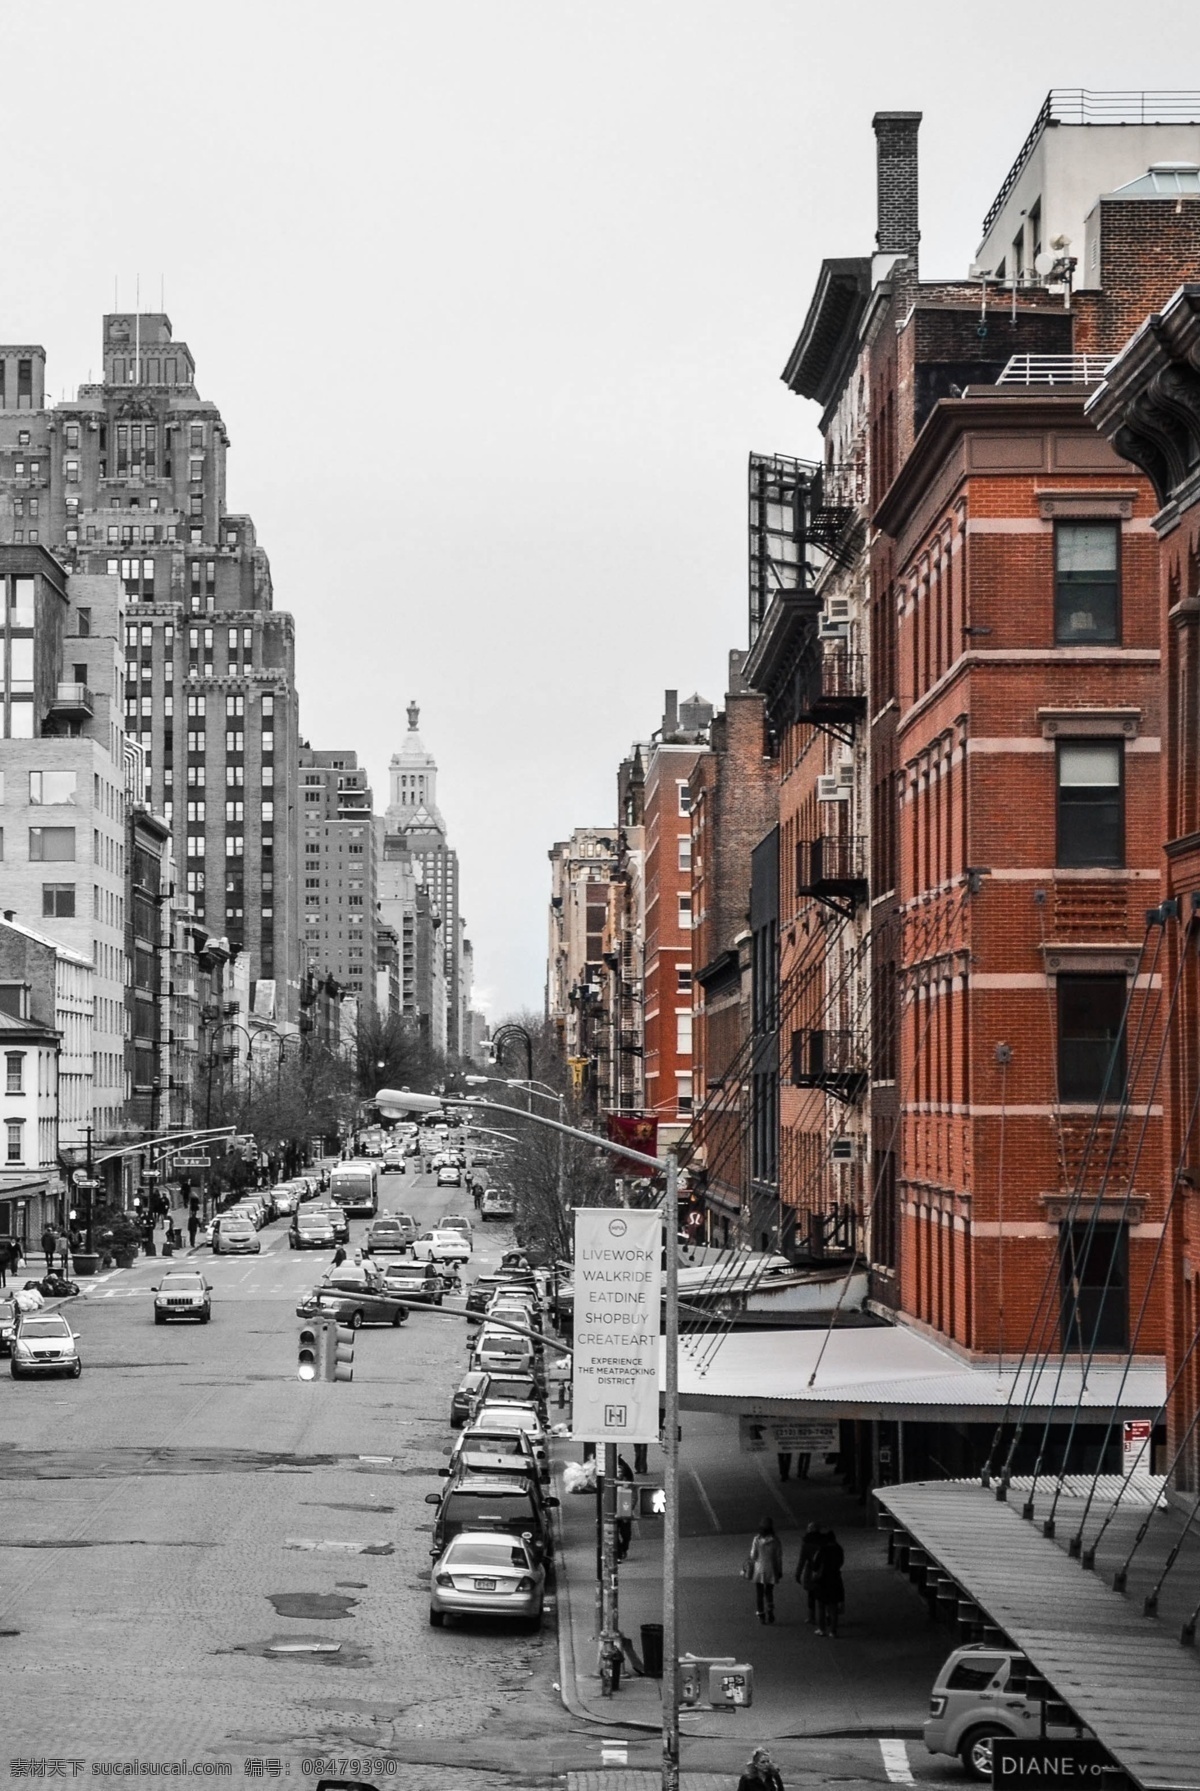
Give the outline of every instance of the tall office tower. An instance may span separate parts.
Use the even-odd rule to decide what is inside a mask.
[[[104,317],[102,380],[82,386],[75,399],[47,409],[44,394],[45,355],[40,347],[0,346],[0,414],[7,427],[0,461],[0,542],[48,545],[70,570],[118,576],[125,599],[125,726],[146,754],[148,806],[170,821],[181,878],[209,929],[248,956],[250,978],[277,985],[261,994],[281,1017],[295,1017],[300,978],[299,823],[295,799],[298,740],[293,618],[273,609],[272,576],[249,517],[226,510],[226,431],[218,409],[197,394],[192,356],[164,314],[114,313]]]
[[[446,995],[444,1050],[456,1056],[461,1050],[463,1016],[459,911],[459,877],[457,853],[448,843],[446,825],[437,805],[437,763],[418,733],[419,709],[414,702],[408,708],[409,731],[399,752],[393,755],[389,767],[390,799],[385,818],[386,836],[403,835],[418,884],[425,886],[441,920],[439,938]],[[434,1021],[434,1036],[440,1029]]]
[[[0,667],[0,845],[4,910],[21,926],[49,938],[93,965],[90,1037],[84,1043],[73,1026],[65,1030],[60,1074],[71,1097],[63,1108],[60,1147],[80,1147],[89,1122],[99,1137],[108,1137],[124,1121],[127,1092],[125,1045],[126,794],[120,707],[122,599],[117,579],[67,574],[40,544],[0,545],[3,651]],[[11,480],[13,419],[0,409],[0,466]]]
[[[372,823],[372,794],[365,769],[359,769],[354,751],[316,751],[303,744],[298,761],[303,813],[305,947],[309,968],[319,977],[331,977],[357,999],[362,1014],[375,1006],[377,899],[376,838]]]

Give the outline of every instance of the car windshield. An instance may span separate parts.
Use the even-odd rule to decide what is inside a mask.
[[[55,1317],[47,1317],[24,1321],[21,1326],[21,1339],[40,1338],[62,1338],[71,1336],[69,1327],[63,1319]]]
[[[495,1394],[499,1399],[510,1398],[519,1400],[527,1398],[532,1392],[533,1384],[530,1377],[500,1377],[492,1376],[489,1386],[489,1392]]]
[[[457,1566],[529,1568],[529,1559],[523,1545],[483,1541],[474,1538],[456,1539],[449,1546],[446,1559]]]
[[[165,1291],[200,1291],[204,1284],[201,1276],[182,1273],[169,1273],[164,1279],[163,1287]]]
[[[446,1502],[446,1515],[456,1523],[468,1525],[481,1519],[530,1522],[531,1500],[528,1491],[514,1486],[491,1492],[482,1489],[464,1488],[449,1495]]]
[[[242,1219],[232,1220],[227,1219],[222,1222],[222,1232],[228,1236],[235,1236],[250,1235],[253,1229],[247,1220]]]

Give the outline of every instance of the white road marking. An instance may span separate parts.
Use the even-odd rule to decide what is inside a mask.
[[[901,1739],[888,1739],[880,1738],[879,1742],[883,1763],[888,1779],[893,1783],[907,1785],[916,1784],[908,1758],[906,1743]]]
[[[601,1742],[601,1765],[607,1765],[626,1766],[628,1761],[628,1744],[624,1741],[605,1738]]]
[[[695,1469],[689,1468],[688,1472],[693,1482],[705,1513],[714,1531],[720,1533],[721,1526],[714,1509],[708,1497],[698,1474]]]

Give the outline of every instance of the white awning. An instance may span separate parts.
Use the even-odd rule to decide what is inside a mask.
[[[964,1422],[994,1420],[1010,1400],[1015,1414],[1022,1406],[1044,1415],[1053,1405],[1061,1408],[1066,1422],[1079,1399],[1082,1411],[1100,1418],[1116,1404],[1123,1417],[1154,1416],[1165,1397],[1165,1372],[1161,1359],[1147,1358],[1127,1371],[1122,1363],[1092,1366],[1081,1391],[1082,1368],[1075,1361],[1019,1371],[1014,1357],[1000,1370],[995,1361],[969,1361],[903,1325],[798,1329],[681,1335],[679,1353],[680,1403],[684,1409],[729,1411],[747,1415],[939,1420]]]

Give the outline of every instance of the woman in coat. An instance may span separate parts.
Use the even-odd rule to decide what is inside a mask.
[[[812,1589],[816,1597],[817,1620],[816,1634],[831,1637],[837,1637],[840,1611],[844,1601],[844,1588],[841,1569],[844,1563],[844,1552],[833,1531],[826,1531],[812,1566]]]
[[[771,1791],[784,1791],[783,1781],[765,1748],[756,1748],[739,1780],[738,1791]]]
[[[774,1587],[782,1577],[783,1565],[781,1545],[770,1517],[764,1517],[751,1541],[748,1562],[748,1576],[755,1584],[757,1614],[760,1622],[775,1623]]]

